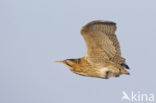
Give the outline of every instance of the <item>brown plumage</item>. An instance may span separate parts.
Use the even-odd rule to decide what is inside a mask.
[[[63,61],[59,61],[57,62],[62,63],[68,66],[71,71],[77,74],[85,76],[96,77],[103,78],[116,77],[122,74],[130,74],[123,68],[127,68],[129,69],[128,65],[125,64],[125,59],[121,57],[120,45],[115,34],[116,28],[116,23],[109,21],[104,21],[96,20],[98,21],[93,21],[87,24],[81,29],[81,33],[85,40],[87,47],[87,52],[85,57],[78,59],[68,59]]]

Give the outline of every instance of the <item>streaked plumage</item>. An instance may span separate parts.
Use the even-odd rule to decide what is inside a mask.
[[[128,65],[125,64],[125,60],[121,55],[120,47],[119,43],[115,34],[116,28],[116,23],[109,21],[104,21],[96,20],[98,21],[93,21],[87,24],[81,29],[81,33],[85,40],[87,47],[87,52],[85,57],[78,59],[69,59],[62,61],[58,61],[68,66],[72,72],[73,72],[80,75],[86,76],[103,78],[116,77],[122,74],[130,74],[123,68],[129,68]]]

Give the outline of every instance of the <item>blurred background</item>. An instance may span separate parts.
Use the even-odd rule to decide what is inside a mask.
[[[156,0],[88,0],[39,0],[1,0],[0,3],[0,73],[0,103],[88,103],[116,103],[114,102],[123,103],[129,101],[121,101],[122,91],[129,93],[133,91],[137,93],[139,91],[142,93],[156,93],[155,75],[156,71],[155,65],[156,59],[156,9]],[[122,54],[131,69],[129,71],[132,75],[122,75],[118,78],[111,78],[107,80],[103,79],[79,76],[69,71],[69,69],[63,65],[55,63],[54,61],[63,60],[69,58],[76,58],[83,57],[86,52],[86,45],[80,33],[81,27],[87,23],[94,20],[109,20],[117,23],[117,29],[116,33],[121,46]]]

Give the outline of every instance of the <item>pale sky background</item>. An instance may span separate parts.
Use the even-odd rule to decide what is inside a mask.
[[[76,0],[11,0],[0,0],[0,103],[116,103],[114,102],[123,103],[128,101],[121,101],[122,91],[126,91],[127,93],[140,91],[142,93],[151,93],[156,94],[156,85],[155,81],[156,77],[156,0]],[[103,79],[79,76],[69,71],[68,68],[61,64],[54,63],[54,61],[70,58],[75,58],[84,57],[86,50],[86,46],[84,40],[80,34],[80,30],[83,25],[93,20],[99,20],[110,20],[117,23],[117,31],[116,33],[121,46],[122,53],[131,69],[128,71],[132,74],[130,76],[122,75],[118,78],[111,78],[107,80]]]

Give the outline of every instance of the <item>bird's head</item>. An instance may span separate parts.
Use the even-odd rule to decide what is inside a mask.
[[[65,59],[67,60],[60,61],[56,61],[56,63],[61,63],[67,66],[71,69],[78,64],[79,64],[79,59]]]

